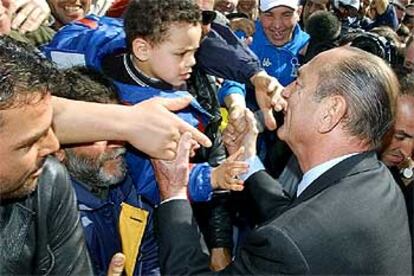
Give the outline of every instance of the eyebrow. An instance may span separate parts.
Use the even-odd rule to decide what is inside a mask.
[[[401,135],[407,138],[414,138],[413,135],[411,135],[402,130],[398,130],[398,128],[395,132],[395,134]]]
[[[42,136],[46,135],[49,130],[50,126],[49,127],[43,130],[36,133],[32,136],[24,140],[19,142],[15,147],[15,149],[18,149],[23,148],[34,143],[39,140]]]

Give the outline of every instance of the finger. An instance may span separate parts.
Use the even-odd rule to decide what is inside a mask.
[[[32,3],[28,3],[25,5],[19,10],[18,11],[14,18],[12,22],[12,28],[15,29],[19,29],[20,27],[23,23],[28,17],[33,10],[34,10],[36,6]]]
[[[235,122],[235,124],[236,128],[239,133],[244,131],[245,130],[247,125],[246,124],[246,120],[245,122],[244,118],[241,118]]]
[[[237,177],[244,173],[248,172],[248,168],[249,168],[248,164],[245,162],[237,162],[240,164],[235,164],[237,165],[231,167],[230,173],[232,177]]]
[[[230,134],[234,134],[236,132],[236,128],[234,127],[232,123],[229,122],[226,127],[225,132]]]
[[[183,109],[188,106],[191,102],[192,101],[192,97],[183,97],[181,98],[156,98],[153,100],[158,101],[158,102],[169,110],[172,111],[178,111]]]
[[[34,30],[38,29],[42,22],[46,19],[46,15],[40,7],[35,8],[32,12],[24,22],[20,28],[20,32],[24,33],[27,32],[36,31]]]
[[[244,188],[243,182],[240,184],[232,184],[228,186],[230,187],[226,188],[233,191],[242,191]]]
[[[223,143],[226,145],[232,146],[234,145],[234,141],[235,141],[233,137],[229,135],[225,135],[227,136],[223,136],[222,139]]]
[[[266,109],[262,109],[264,118],[264,120],[266,127],[270,130],[275,130],[277,126],[276,121],[273,115],[273,112],[271,108],[264,108]]]
[[[241,147],[233,154],[227,158],[228,161],[232,161],[239,160],[239,159],[242,155],[244,152],[245,148],[243,146]]]
[[[183,133],[187,132],[191,133],[193,139],[200,144],[205,147],[210,147],[212,146],[212,142],[211,141],[208,137],[198,130],[187,123],[183,121],[177,117],[178,120],[180,120],[179,123],[179,129],[181,133]]]
[[[187,132],[182,135],[178,145],[177,154],[177,158],[176,156],[177,162],[178,164],[187,163],[188,163],[190,155],[191,150],[194,145],[194,141],[192,137],[191,133]]]
[[[120,253],[116,253],[112,258],[108,269],[107,275],[110,276],[121,276],[124,269],[126,259],[124,254]]]
[[[255,132],[258,133],[257,123],[256,119],[254,115],[250,110],[246,110],[246,121],[250,129]]]
[[[190,132],[192,134],[192,138],[202,145],[206,147],[211,147],[212,143],[208,137],[175,115],[174,119],[176,127],[179,129],[180,133]],[[191,102],[192,98],[190,97],[184,97],[182,98],[176,98],[172,99],[162,98],[155,98],[154,101],[158,101],[162,105],[170,111],[177,111],[182,109],[186,107]]]
[[[282,96],[283,88],[278,88],[273,95],[271,100],[271,104],[276,111],[281,111],[287,108],[287,103],[286,99]]]

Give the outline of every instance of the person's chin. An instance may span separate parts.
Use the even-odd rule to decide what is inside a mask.
[[[29,178],[25,181],[23,185],[21,186],[16,190],[10,193],[1,195],[1,199],[19,199],[27,196],[31,194],[36,190],[38,182],[38,177],[34,177],[36,178]]]
[[[384,164],[388,167],[397,167],[402,163],[403,159],[404,158],[397,155],[388,154],[383,156],[382,155],[382,160]]]

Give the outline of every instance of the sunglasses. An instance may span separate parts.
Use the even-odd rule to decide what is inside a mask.
[[[212,23],[216,17],[216,12],[214,11],[210,11],[204,10],[206,11],[202,11],[202,24],[204,25],[208,25]]]

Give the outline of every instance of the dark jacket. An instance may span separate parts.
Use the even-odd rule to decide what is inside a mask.
[[[133,275],[159,275],[159,269],[157,247],[153,231],[153,208],[141,196],[137,195],[134,185],[128,175],[121,183],[109,187],[108,196],[104,199],[99,198],[91,192],[91,187],[72,178],[72,184],[75,191],[80,212],[81,221],[85,236],[86,242],[94,269],[95,275],[106,275],[112,256],[118,252],[127,252],[122,249],[122,241],[140,249],[135,252],[135,258],[136,262],[128,268],[128,271],[134,271]],[[135,229],[133,237],[126,235],[122,236],[118,226],[122,223],[129,229]],[[134,210],[135,216],[125,216],[129,219],[120,219],[125,205],[129,205],[128,211]],[[136,219],[144,212],[148,214],[146,220]]]
[[[246,182],[246,187],[259,204],[260,209],[269,214],[263,216],[266,221],[251,232],[232,264],[219,274],[242,275],[312,274],[321,275],[341,274],[346,275],[412,275],[411,246],[408,227],[407,215],[402,194],[388,170],[376,157],[373,152],[355,155],[341,162],[320,176],[297,198],[289,192],[296,190],[289,187],[283,190],[279,183],[268,176],[265,171],[255,172]],[[191,211],[187,202],[183,200],[173,200],[161,205],[157,211],[157,217],[161,247],[160,256],[162,273],[170,275],[194,275],[209,273],[206,257],[198,244],[198,234],[191,217]],[[297,186],[297,182],[292,180],[291,185]],[[291,174],[301,173],[293,170]]]
[[[55,159],[49,157],[44,166],[43,171],[38,181],[38,186],[35,192],[22,199],[10,201],[3,201],[0,205],[0,275],[40,274],[47,275],[92,275],[93,273],[90,261],[85,244],[74,195],[67,172]]]

